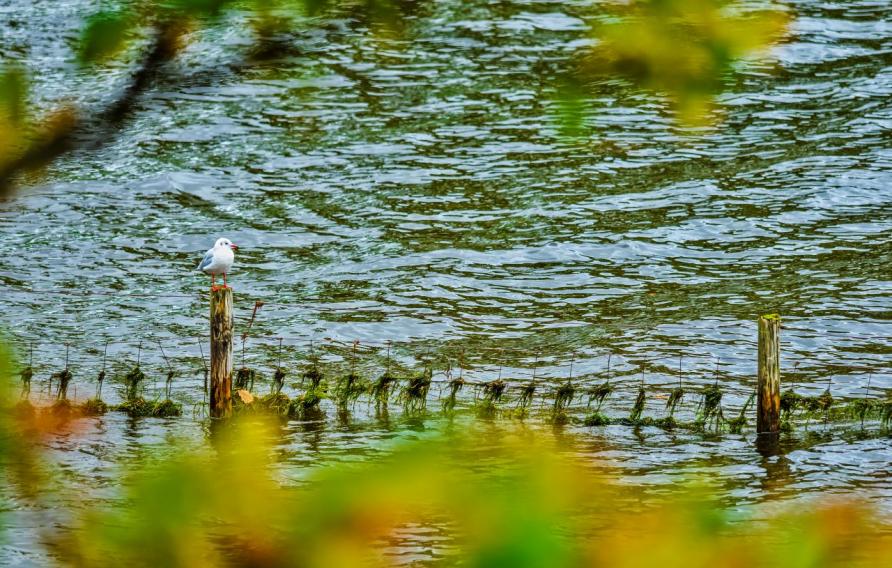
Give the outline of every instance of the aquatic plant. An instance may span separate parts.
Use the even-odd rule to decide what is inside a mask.
[[[28,366],[23,369],[20,373],[20,377],[22,385],[22,395],[20,396],[26,397],[30,395],[31,387],[31,382],[34,374],[32,366]]]
[[[521,410],[527,410],[532,404],[536,392],[537,386],[535,382],[530,383],[520,387],[520,394],[517,407]]]
[[[640,425],[649,425],[660,428],[666,430],[672,430],[681,426],[674,417],[670,415],[662,418],[652,420],[644,419]]]
[[[375,400],[377,408],[386,407],[391,395],[392,388],[397,383],[398,379],[386,372],[380,376],[371,387],[370,393],[373,399]]]
[[[327,395],[320,389],[311,388],[291,401],[287,412],[288,418],[298,420],[317,420],[325,416],[319,406],[321,402]]]
[[[241,367],[236,372],[233,387],[235,389],[242,389],[252,391],[256,375],[256,371],[247,367]],[[284,376],[280,378],[284,383]]]
[[[614,392],[614,388],[608,380],[603,383],[603,384],[592,387],[588,392],[588,402],[587,406],[591,406],[592,402],[597,402],[596,413],[600,412],[604,400]]]
[[[441,406],[445,412],[450,412],[455,409],[457,402],[457,396],[466,384],[462,377],[458,377],[449,381],[448,386],[449,391]]]
[[[284,385],[286,376],[285,371],[281,367],[277,367],[274,373],[273,380],[273,393],[278,395],[281,391]]]
[[[673,417],[677,407],[681,402],[685,394],[685,390],[681,387],[677,387],[671,391],[666,404],[666,409],[668,416]]]
[[[182,409],[181,405],[176,403],[169,399],[165,399],[165,400],[154,403],[152,407],[151,415],[155,417],[176,417],[182,415]]]
[[[426,409],[427,397],[432,381],[432,370],[429,369],[427,372],[419,373],[410,378],[400,395],[405,411],[415,413],[422,412]]]
[[[892,401],[887,400],[881,403],[881,407],[880,420],[883,427],[888,428],[892,422]]]
[[[287,417],[289,413],[290,401],[288,396],[280,392],[274,392],[258,399],[255,403],[259,409],[273,415],[281,417]]]
[[[717,383],[712,385],[707,385],[702,392],[703,396],[698,408],[698,414],[695,423],[696,429],[705,430],[711,423],[715,431],[719,431],[724,421],[721,404],[723,393]]]
[[[71,371],[67,368],[63,369],[63,370],[53,374],[51,379],[59,381],[56,397],[59,400],[67,399],[67,393],[69,384],[73,377]]]
[[[583,422],[585,426],[592,427],[605,426],[611,423],[610,419],[605,415],[598,411],[596,411],[586,416]]]
[[[310,381],[311,389],[315,389],[319,387],[324,377],[322,373],[316,365],[314,365],[302,375],[302,382]]]
[[[97,416],[105,414],[108,411],[109,407],[105,402],[98,398],[90,398],[83,403],[78,407],[79,412],[85,416]]]
[[[146,380],[146,376],[139,366],[138,364],[126,374],[124,378],[124,397],[127,401],[138,399],[142,383]]]
[[[97,376],[97,385],[96,398],[101,400],[101,393],[103,384],[106,377],[106,370],[101,370]]]
[[[483,385],[483,399],[494,404],[500,402],[503,395],[507,387],[506,382],[500,379],[488,382]]]
[[[828,387],[822,394],[816,397],[802,397],[802,401],[804,406],[807,411],[814,414],[827,413],[834,404],[834,399]]]
[[[856,399],[846,406],[844,411],[860,422],[862,429],[866,419],[871,416],[881,414],[882,406],[882,401],[875,399]]]
[[[569,380],[568,382],[558,388],[555,395],[554,408],[555,412],[561,412],[567,409],[575,398],[576,389]]]
[[[154,404],[147,401],[141,397],[133,397],[125,401],[116,407],[114,409],[125,413],[134,418],[152,416],[154,409]]]
[[[357,401],[359,397],[369,392],[371,387],[358,375],[353,372],[340,378],[336,385],[334,393],[335,400],[339,408],[344,409]]]
[[[494,416],[498,410],[497,405],[501,400],[507,386],[504,380],[498,379],[482,384],[482,399],[478,402],[477,411],[479,415],[489,417]]]
[[[74,410],[72,403],[66,398],[60,398],[54,402],[50,408],[51,414],[58,417],[66,418],[72,415]]]
[[[746,416],[749,408],[755,400],[756,395],[755,391],[748,396],[737,417],[729,420],[727,422],[730,432],[736,434],[740,434],[745,426],[747,425],[747,420]]]
[[[803,397],[792,390],[783,391],[780,398],[780,407],[782,415],[782,420],[788,420],[792,417],[796,410],[802,406]]]
[[[629,420],[633,423],[638,423],[641,419],[642,414],[645,406],[646,398],[646,391],[642,384],[639,389],[635,402],[629,416]]]
[[[567,410],[574,400],[576,393],[576,389],[569,379],[565,384],[561,385],[555,392],[555,398],[550,419],[554,424],[563,424],[567,422],[569,418],[567,414]]]

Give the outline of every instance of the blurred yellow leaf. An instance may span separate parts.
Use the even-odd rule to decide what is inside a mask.
[[[589,81],[605,77],[624,77],[637,85],[666,95],[677,118],[683,124],[695,125],[710,123],[715,105],[715,96],[720,93],[735,62],[768,49],[784,36],[789,18],[785,12],[778,10],[747,11],[741,4],[722,0],[639,0],[614,6],[616,16],[594,29],[598,43],[585,54],[579,70],[582,78]]]

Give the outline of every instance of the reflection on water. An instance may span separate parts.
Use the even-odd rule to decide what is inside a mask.
[[[241,360],[269,379],[279,360],[290,372],[327,338],[373,346],[360,363],[371,377],[383,373],[385,340],[395,343],[394,364],[423,360],[448,345],[453,370],[459,348],[470,379],[529,378],[537,355],[539,378],[577,377],[602,381],[609,352],[620,392],[617,412],[624,413],[639,379],[655,390],[683,381],[690,390],[718,378],[727,390],[726,407],[738,409],[754,386],[756,315],[775,311],[785,316],[783,364],[789,381],[805,394],[864,395],[869,376],[876,397],[890,388],[892,227],[888,132],[892,122],[889,5],[866,1],[840,3],[789,1],[795,15],[792,41],[775,49],[776,70],[745,64],[722,101],[728,113],[722,129],[698,137],[676,131],[650,98],[613,84],[604,86],[582,140],[563,140],[552,120],[548,74],[586,32],[573,7],[537,1],[440,3],[418,14],[409,28],[410,42],[363,38],[333,24],[296,37],[298,55],[239,73],[228,69],[244,40],[232,26],[212,27],[144,99],[123,133],[101,149],[66,158],[47,170],[45,182],[0,205],[0,308],[25,353],[34,342],[35,394],[63,364],[67,341],[79,399],[92,395],[107,338],[110,376],[134,364],[140,341],[143,365],[153,378],[167,371],[158,341],[176,369],[175,397],[185,403],[186,417],[176,421],[132,421],[117,415],[87,421],[83,432],[47,442],[56,467],[89,487],[97,499],[112,498],[116,465],[138,462],[173,437],[204,443],[204,427],[192,417],[202,399],[202,357],[197,344],[206,334],[205,278],[193,271],[200,254],[221,234],[240,244],[235,283],[237,327],[246,325],[256,300],[264,300]],[[760,455],[749,436],[708,437],[613,426],[595,429],[569,427],[564,433],[573,451],[620,469],[626,482],[661,487],[693,474],[713,479],[735,504],[856,490],[888,510],[888,440],[815,431],[779,441],[781,451]],[[298,483],[311,465],[373,457],[395,436],[425,436],[441,419],[408,419],[397,406],[378,414],[362,401],[347,416],[328,406],[324,420],[285,425],[279,443],[283,478]],[[73,0],[16,7],[31,25],[8,29],[1,20],[0,47],[30,43],[28,60],[43,100],[58,98],[60,84],[94,98],[117,83],[114,70],[89,78],[74,73],[58,43],[92,4]],[[328,350],[325,361],[345,361],[345,355]],[[114,401],[116,384],[105,384],[104,397]]]

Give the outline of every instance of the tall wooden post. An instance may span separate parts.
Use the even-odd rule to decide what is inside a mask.
[[[781,320],[779,315],[772,314],[759,317],[758,323],[758,385],[757,408],[757,434],[777,434],[780,430],[780,330]]]
[[[225,418],[231,415],[232,407],[231,398],[233,359],[233,333],[232,288],[219,286],[211,289],[210,308],[211,343],[210,358],[210,417],[215,418]]]

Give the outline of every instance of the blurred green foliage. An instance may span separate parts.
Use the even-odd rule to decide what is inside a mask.
[[[437,536],[426,545],[435,549],[429,564],[480,567],[541,568],[585,566],[687,568],[884,566],[892,560],[892,543],[884,528],[866,508],[848,503],[822,504],[769,516],[756,524],[732,515],[705,492],[686,488],[659,497],[646,495],[642,489],[616,486],[605,480],[605,472],[571,457],[530,431],[507,432],[502,439],[481,444],[474,434],[443,436],[397,446],[389,457],[360,465],[338,464],[311,477],[302,488],[284,488],[276,481],[270,432],[256,423],[242,423],[216,439],[216,452],[181,454],[138,471],[122,472],[123,492],[117,503],[57,512],[71,516],[66,530],[51,534],[49,543],[60,564],[75,566],[275,566],[320,567],[391,566],[401,563],[389,548],[411,527],[433,527]]]
[[[783,37],[789,18],[784,10],[754,9],[747,3],[729,0],[632,0],[628,2],[597,3],[588,7],[593,11],[592,46],[578,54],[558,86],[557,120],[563,135],[582,137],[585,117],[591,113],[591,98],[596,97],[601,79],[623,77],[636,86],[665,96],[678,122],[683,125],[716,124],[716,97],[725,87],[737,62],[765,51]],[[228,10],[244,12],[260,43],[268,42],[301,25],[312,25],[312,16],[342,13],[362,20],[366,30],[385,37],[405,33],[404,22],[419,2],[415,0],[168,0],[159,2],[147,0],[124,1],[104,3],[104,8],[87,18],[74,51],[77,61],[88,71],[91,66],[116,61],[140,40],[144,54],[137,58],[133,87],[124,91],[126,97],[133,97],[149,83],[138,77],[176,55],[188,42],[190,30],[211,23]],[[0,195],[8,188],[10,179],[20,172],[36,168],[71,148],[72,133],[82,126],[77,109],[65,108],[29,118],[28,80],[21,66],[6,62],[0,69]],[[116,122],[128,107],[127,100],[114,103],[109,117]]]
[[[601,17],[601,23],[592,27],[594,46],[582,53],[573,80],[584,84],[607,78],[623,77],[639,87],[651,90],[666,97],[677,120],[684,125],[701,125],[715,123],[715,98],[726,87],[735,64],[746,58],[764,53],[784,37],[789,20],[787,12],[777,9],[767,9],[763,3],[757,11],[748,3],[729,0],[633,0],[605,4],[609,15]]]
[[[92,63],[101,61],[114,56],[124,48],[129,29],[133,22],[133,16],[125,12],[100,12],[89,18],[86,22],[82,34],[78,51],[78,58],[81,63]]]

